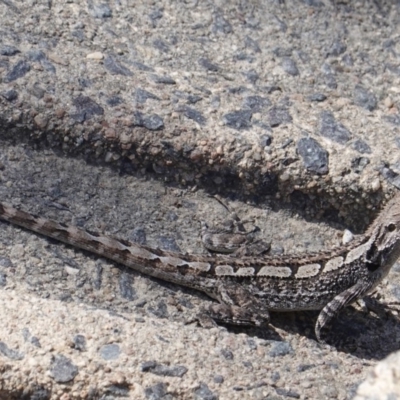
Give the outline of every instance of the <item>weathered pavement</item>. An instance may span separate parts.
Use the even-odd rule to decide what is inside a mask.
[[[0,2],[0,197],[27,210],[159,246],[200,252],[197,218],[217,219],[223,211],[206,195],[217,191],[231,199],[244,218],[250,214],[273,244],[273,251],[312,251],[339,243],[342,227],[361,229],[371,220],[381,202],[400,186],[399,82],[400,78],[399,6],[390,2],[332,3],[317,1],[281,4],[273,1],[191,2],[147,2],[84,3],[69,1]],[[234,331],[221,328],[209,331],[185,323],[207,299],[192,292],[157,282],[1,223],[0,294],[2,323],[0,329],[1,397],[7,399],[34,395],[38,398],[176,398],[351,398],[374,363],[400,347],[400,324],[351,310],[338,321],[338,332],[356,339],[358,347],[327,349],[312,339],[312,322],[302,322],[302,316],[276,316],[273,320],[275,332]],[[385,300],[399,300],[399,273],[397,268],[380,291]]]

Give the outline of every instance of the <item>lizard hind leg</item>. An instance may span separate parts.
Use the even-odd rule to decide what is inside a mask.
[[[229,324],[239,325],[262,326],[267,326],[269,322],[270,318],[268,310],[264,304],[253,295],[244,287],[238,283],[227,282],[229,283],[221,283],[218,288],[218,296],[212,296],[217,297],[220,303],[214,303],[209,306],[206,312],[209,317],[216,321]]]
[[[342,310],[347,306],[369,291],[371,285],[367,282],[360,281],[351,287],[334,297],[321,311],[318,317],[315,327],[315,334],[319,342],[324,342],[321,338],[321,330],[333,320],[338,314]]]

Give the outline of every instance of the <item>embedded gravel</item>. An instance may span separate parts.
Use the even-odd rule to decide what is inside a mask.
[[[248,227],[259,226],[258,238],[272,242],[271,253],[298,253],[328,249],[341,243],[344,227],[358,234],[373,218],[380,207],[400,185],[399,45],[400,7],[395,1],[332,2],[324,1],[277,2],[273,0],[193,2],[157,1],[80,2],[72,0],[0,1],[0,200],[34,213],[85,228],[176,251],[203,253],[199,235],[200,219],[219,226],[229,214],[210,194],[220,193]],[[211,301],[205,295],[135,273],[124,267],[1,222],[0,239],[0,399],[286,399],[351,399],[375,365],[400,347],[400,324],[397,318],[367,313],[359,304],[341,313],[328,337],[331,346],[316,343],[313,331],[318,312],[273,314],[270,329],[228,327],[200,328],[193,320],[202,306]],[[378,290],[378,297],[387,302],[400,301],[400,268],[398,264]],[[367,396],[372,379],[360,387],[359,396]]]
[[[221,326],[207,331],[193,322],[200,309],[211,300],[203,294],[141,275],[122,266],[2,222],[0,231],[1,315],[0,338],[1,398],[51,398],[92,399],[125,397],[134,399],[159,398],[239,399],[290,398],[350,398],[375,363],[398,348],[400,341],[400,322],[393,317],[365,313],[360,307],[352,307],[341,313],[328,337],[332,346],[317,344],[313,333],[317,312],[273,314],[271,327],[265,330]],[[125,174],[107,167],[95,167],[81,160],[63,157],[50,150],[33,150],[27,145],[12,146],[2,142],[0,181],[0,198],[15,206],[58,221],[176,251],[204,253],[199,236],[200,220],[220,226],[229,216],[226,210],[203,190],[194,188],[186,189],[173,184],[164,184],[150,173]],[[306,210],[285,204],[271,196],[262,203],[243,202],[238,198],[226,199],[242,220],[249,219],[248,228],[260,227],[257,237],[272,242],[271,253],[299,253],[328,249],[341,243],[344,227],[337,222],[309,219]],[[400,269],[397,265],[377,292],[383,301],[391,302],[400,299]]]
[[[379,205],[391,184],[399,187],[399,78],[397,32],[399,21],[398,4],[390,2],[343,2],[332,4],[326,1],[299,2],[295,5],[271,1],[191,2],[158,1],[154,2],[81,3],[72,1],[27,1],[23,7],[11,0],[0,3],[2,19],[0,42],[0,135],[12,141],[23,140],[60,149],[71,155],[81,155],[94,162],[128,166],[135,170],[144,167],[183,185],[200,185],[208,189],[222,186],[249,195],[268,195],[278,192],[286,196],[298,191],[311,197],[319,196],[321,209],[335,208],[354,222],[371,206]],[[300,149],[308,143],[313,162]]]

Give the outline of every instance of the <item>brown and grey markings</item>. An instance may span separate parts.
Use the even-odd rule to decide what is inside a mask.
[[[269,310],[282,311],[290,311],[316,309],[321,310],[315,328],[316,337],[320,341],[322,328],[328,324],[342,309],[355,300],[366,295],[380,283],[400,255],[400,194],[397,194],[386,206],[365,234],[345,245],[318,253],[292,256],[288,255],[278,257],[266,256],[252,257],[248,256],[238,257],[222,255],[207,256],[182,254],[156,249],[90,232],[35,216],[0,203],[0,218],[4,220],[66,243],[92,252],[125,265],[139,272],[161,279],[200,290],[217,300],[220,304],[213,303],[208,309],[208,315],[217,320],[238,324],[254,324],[262,327],[269,322]]]

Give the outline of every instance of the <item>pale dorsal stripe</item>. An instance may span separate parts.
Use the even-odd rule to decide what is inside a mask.
[[[317,275],[321,268],[321,265],[317,263],[313,263],[315,264],[310,264],[304,265],[299,267],[297,272],[295,276],[297,278],[306,278],[311,277]]]
[[[192,261],[194,262],[188,262],[189,267],[200,271],[207,272],[210,270],[211,266],[211,264],[206,262],[198,262]]]
[[[215,270],[216,275],[222,276],[225,275],[233,275],[235,274],[232,266],[228,265],[220,265],[216,267]]]
[[[326,263],[324,268],[323,271],[324,272],[328,272],[336,270],[340,268],[344,265],[344,261],[343,257],[339,256],[331,259]]]
[[[290,277],[292,272],[292,270],[288,267],[268,266],[263,266],[258,273],[257,276],[279,277]]]
[[[361,256],[369,250],[371,246],[369,242],[357,247],[349,252],[346,257],[345,263],[348,264],[352,262],[361,258]]]
[[[255,269],[252,267],[242,267],[238,269],[235,275],[238,276],[254,276],[255,274]]]

